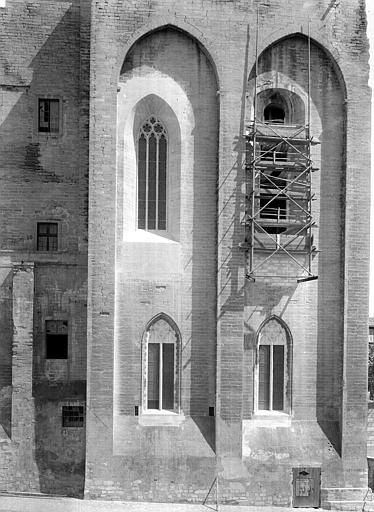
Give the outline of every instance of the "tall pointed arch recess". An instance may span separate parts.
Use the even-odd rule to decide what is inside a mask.
[[[183,373],[184,414],[203,415],[215,401],[216,280],[217,258],[216,250],[218,218],[217,209],[217,188],[219,113],[219,103],[215,68],[198,42],[186,32],[168,25],[143,34],[126,53],[119,78],[117,100],[117,195],[118,199],[117,230],[117,275],[124,277],[116,280],[116,318],[124,318],[127,310],[135,307],[126,289],[135,277],[155,284],[162,281],[167,291],[164,298],[157,294],[151,301],[156,310],[164,309],[177,320],[183,315],[188,319],[183,324],[183,338],[192,340],[183,352],[184,361],[190,360]],[[167,133],[168,168],[167,187],[167,230],[147,230],[137,224],[137,164],[136,141],[142,122],[152,116],[162,121]],[[131,410],[130,392],[120,392],[127,387],[126,376],[131,367],[128,355],[140,349],[138,342],[135,346],[123,344],[116,343],[116,383],[119,410]],[[140,305],[136,315],[136,320],[118,327],[118,341],[132,329],[132,340],[139,340],[145,322],[143,309]],[[140,403],[147,408],[140,379],[131,383]],[[186,286],[191,296],[180,309],[174,299]],[[142,295],[141,285],[134,286],[134,294]],[[183,262],[186,257],[191,264],[186,271]],[[204,360],[205,372],[196,371],[201,365]],[[206,314],[201,315],[202,307]]]
[[[247,251],[247,278],[291,277],[299,281],[316,279],[319,275],[317,252],[323,249],[320,245],[322,229],[319,216],[329,214],[323,203],[334,177],[336,186],[343,191],[345,178],[344,155],[346,148],[345,133],[346,111],[346,88],[341,70],[329,52],[318,43],[297,32],[271,43],[257,58],[249,77],[248,88],[247,161],[248,185],[247,194],[246,237],[244,246]],[[266,119],[268,105],[285,109],[283,122]],[[287,272],[283,272],[285,265],[272,265],[274,258],[282,257],[287,266]],[[324,73],[315,74],[314,70],[324,68]],[[336,218],[342,217],[341,213],[337,213]],[[341,207],[337,202],[336,208]]]
[[[272,315],[263,322],[258,330],[256,344],[256,367],[254,375],[255,382],[254,409],[254,413],[260,413],[264,411],[271,412],[281,412],[291,414],[292,396],[292,339],[290,331],[286,323],[278,316]]]

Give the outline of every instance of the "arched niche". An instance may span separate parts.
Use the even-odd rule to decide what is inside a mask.
[[[159,235],[169,237],[174,240],[179,240],[180,224],[180,207],[181,153],[181,138],[180,125],[176,116],[173,110],[167,102],[156,94],[150,94],[141,99],[135,106],[134,110],[133,133],[133,140],[128,141],[129,145],[137,152],[139,134],[142,126],[148,119],[155,118],[159,120],[165,128],[167,137],[166,172],[166,229],[157,231]],[[129,213],[129,217],[136,215],[136,207]],[[130,221],[136,225],[136,219]],[[135,171],[138,171],[136,164]],[[132,175],[131,180],[135,179]]]
[[[295,92],[282,88],[267,88],[269,89],[264,89],[257,94],[257,117],[265,122],[280,123],[296,125],[302,125],[307,121],[305,116],[306,112],[305,104],[301,96]]]
[[[318,277],[315,288],[307,289],[308,297],[301,311],[306,318],[315,314],[316,321],[305,328],[303,336],[295,340],[295,349],[304,343],[305,350],[299,358],[299,366],[294,368],[295,379],[301,379],[301,369],[313,363],[317,379],[309,384],[315,387],[317,406],[321,410],[337,417],[341,402],[342,354],[344,339],[344,283],[341,277],[344,272],[344,256],[345,209],[353,207],[346,202],[347,187],[346,149],[347,141],[346,87],[341,71],[329,52],[313,40],[310,41],[310,62],[308,38],[301,34],[294,34],[276,41],[258,55],[257,76],[257,99],[270,98],[274,91],[281,91],[284,99],[286,90],[290,100],[295,93],[304,104],[306,125],[310,123],[310,132],[312,139],[311,154],[313,169],[311,179],[313,230],[313,244],[319,251],[312,254],[312,270]],[[252,68],[248,83],[247,121],[254,119],[255,91],[255,66]],[[304,389],[294,388],[298,395],[296,403],[302,403],[305,395]],[[293,305],[288,303],[287,314],[293,315]],[[326,360],[335,360],[334,366],[325,364]],[[310,63],[310,77],[308,71]]]
[[[306,124],[310,120],[311,133],[318,141],[323,135],[323,121],[332,123],[333,115],[331,110],[341,109],[335,124],[344,125],[346,88],[340,68],[328,52],[319,44],[312,39],[310,45],[310,84],[308,68],[308,39],[304,34],[296,33],[275,41],[262,51],[258,57],[257,66],[257,85],[255,80],[256,66],[252,67],[248,80],[247,97],[247,120],[253,119],[254,115],[255,93],[255,84],[257,88],[257,115],[263,119],[263,111],[274,97],[274,102],[286,110],[286,119],[292,120],[292,124]]]
[[[139,354],[135,364],[141,361],[139,334],[143,329],[144,315],[144,291],[142,283],[147,282],[152,296],[149,301],[153,308],[163,307],[176,318],[185,313],[187,319],[183,324],[183,337],[191,340],[182,355],[188,363],[183,377],[188,382],[208,350],[207,369],[199,378],[200,385],[185,386],[186,403],[193,413],[200,414],[207,410],[209,397],[214,395],[215,349],[214,343],[216,324],[214,315],[216,299],[217,174],[219,119],[219,100],[215,68],[207,54],[197,40],[186,33],[168,26],[145,34],[131,46],[122,65],[118,83],[117,106],[117,163],[116,188],[117,206],[116,229],[116,307],[115,382],[116,411],[131,411],[133,402],[126,377],[131,371],[133,354]],[[167,134],[169,190],[168,207],[171,214],[166,232],[139,229],[136,216],[137,206],[137,138],[142,124],[152,116],[160,120]],[[130,382],[137,397],[141,398],[140,379]],[[167,293],[154,293],[156,283],[165,285]],[[180,296],[186,296],[181,312],[179,302]],[[137,312],[130,320],[127,312],[131,310]],[[123,339],[132,340],[122,344]],[[130,283],[132,294],[128,293]]]

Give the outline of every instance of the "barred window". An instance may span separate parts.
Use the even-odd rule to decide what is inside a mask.
[[[166,200],[167,188],[166,184],[167,164],[167,133],[161,121],[155,117],[151,117],[142,125],[138,139],[138,228],[148,230],[166,230]]]
[[[46,133],[58,133],[60,129],[60,99],[39,98],[38,109],[38,131]]]
[[[84,406],[71,405],[62,406],[62,427],[84,427]]]

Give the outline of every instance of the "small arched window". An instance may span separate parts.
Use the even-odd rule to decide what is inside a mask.
[[[289,412],[290,407],[291,357],[291,348],[289,336],[285,327],[280,319],[272,317],[264,324],[259,333],[258,338],[257,371],[257,392],[256,409],[259,410]]]
[[[138,138],[138,228],[148,230],[158,230],[162,231],[166,230],[166,225],[167,221],[166,216],[167,172],[167,133],[161,121],[153,116],[142,124]]]
[[[179,408],[179,351],[180,341],[178,332],[166,315],[161,315],[152,321],[146,331],[143,349],[143,370],[144,374],[143,385],[143,409],[150,410],[164,410],[178,412]]]

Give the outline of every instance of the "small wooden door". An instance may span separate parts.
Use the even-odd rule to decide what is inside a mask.
[[[320,488],[321,468],[301,467],[297,468],[293,468],[293,507],[314,507],[316,508],[320,507]]]

